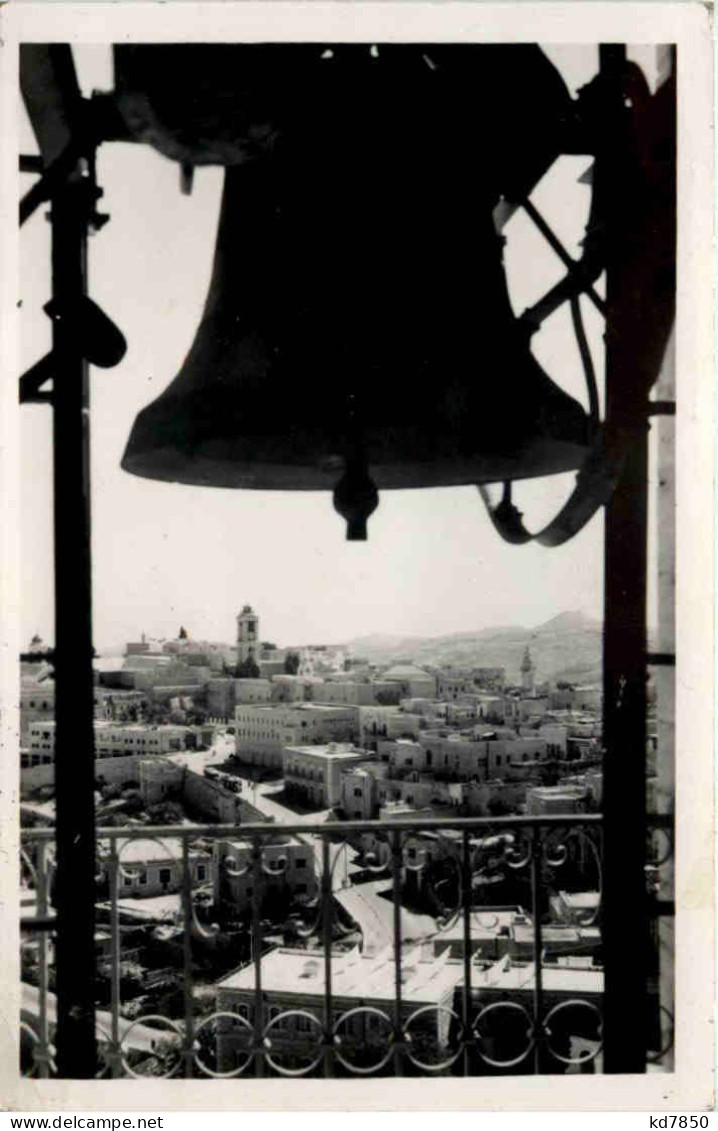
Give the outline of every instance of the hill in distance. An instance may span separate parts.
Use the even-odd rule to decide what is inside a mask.
[[[504,667],[509,683],[520,683],[520,667],[525,649],[529,647],[536,670],[536,681],[563,679],[576,683],[598,683],[601,679],[602,655],[602,625],[579,612],[569,611],[555,616],[544,624],[534,628],[512,626],[466,631],[438,637],[400,636],[374,634],[347,642],[351,654],[378,664],[411,663],[420,667],[426,665],[465,667]]]

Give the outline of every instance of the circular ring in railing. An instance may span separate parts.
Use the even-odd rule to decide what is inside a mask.
[[[314,898],[302,903],[302,911],[309,913],[301,926],[295,921],[294,930],[299,937],[305,939],[309,939],[318,932],[321,912],[322,908],[322,899],[319,894]]]
[[[287,871],[288,863],[288,858],[287,854],[278,856],[273,861],[265,860],[264,854],[269,846],[265,846],[262,851],[261,862],[262,869],[267,875],[274,876],[278,876],[283,874]]]
[[[505,838],[503,846],[503,861],[511,868],[515,870],[520,870],[527,866],[531,860],[532,850],[531,840],[525,836],[517,839],[515,835],[511,834]]]
[[[307,1064],[299,1068],[289,1068],[277,1063],[272,1054],[273,1045],[270,1033],[274,1030],[276,1034],[275,1041],[279,1044],[278,1040],[281,1036],[281,1028],[288,1018],[300,1018],[307,1019],[316,1028],[316,1034],[320,1039],[323,1035],[323,1028],[317,1017],[308,1010],[286,1010],[271,1019],[265,1027],[263,1034],[263,1040],[265,1048],[264,1055],[266,1062],[280,1075],[290,1077],[298,1077],[306,1075],[318,1066],[322,1059],[323,1049],[319,1048],[314,1058]],[[296,1027],[287,1041],[286,1051],[290,1056],[295,1052],[299,1044],[297,1028]],[[282,1050],[278,1049],[280,1056]]]
[[[403,1026],[403,1033],[407,1041],[406,1055],[415,1066],[429,1072],[439,1072],[453,1065],[460,1055],[464,1046],[464,1026],[459,1015],[447,1006],[435,1005],[426,1005],[413,1012]],[[421,1058],[412,1052],[410,1046],[416,1046],[420,1038],[428,1036],[420,1029],[415,1035],[410,1032],[411,1025],[420,1017],[429,1013],[435,1013],[438,1027],[441,1015],[445,1018],[446,1024],[447,1038],[452,1021],[458,1023],[457,1047],[455,1051],[433,1062]],[[436,1038],[436,1046],[440,1046],[440,1039]]]
[[[428,860],[428,852],[426,847],[422,844],[418,837],[410,835],[404,841],[402,845],[403,863],[404,867],[411,871],[418,872],[422,870],[426,865]],[[413,858],[411,854],[413,848]]]
[[[232,855],[228,855],[222,858],[222,866],[228,876],[235,878],[246,875],[250,871],[251,863],[248,856],[246,866],[242,867],[237,864],[238,857]]]
[[[368,1075],[380,1071],[384,1068],[393,1056],[394,1032],[393,1022],[388,1015],[378,1008],[369,1006],[364,1006],[351,1009],[340,1016],[334,1025],[333,1032],[336,1059],[351,1072],[357,1075]],[[348,1020],[362,1015],[368,1018],[378,1017],[388,1028],[387,1036],[381,1047],[385,1050],[378,1060],[369,1065],[358,1065],[352,1062],[342,1050],[345,1045],[345,1040],[339,1032],[339,1027]],[[365,1052],[373,1047],[366,1039],[359,1045],[360,1051]],[[365,1028],[370,1028],[368,1022]]]
[[[658,1052],[647,1056],[648,1063],[656,1064],[660,1062],[665,1055],[671,1050],[674,1044],[675,1036],[675,1023],[673,1014],[666,1006],[661,1004],[659,1008],[661,1012],[666,1015],[669,1021],[667,1041]]]
[[[569,850],[565,838],[571,834],[562,829],[549,831],[543,841],[544,862],[550,867],[559,868],[563,866],[569,858]],[[563,835],[564,839],[560,839]]]
[[[118,873],[123,877],[134,878],[149,861],[144,862],[140,861],[131,863],[126,867],[122,862],[122,854],[133,843],[148,841],[159,845],[167,854],[167,859],[176,859],[177,851],[172,849],[159,837],[153,835],[143,828],[141,835],[126,838],[117,850]]]
[[[482,928],[487,931],[494,931],[499,928],[500,922],[499,916],[495,914],[489,914],[487,917],[488,922],[481,917],[481,913],[474,910],[472,914],[473,919],[477,926]]]
[[[569,841],[575,841],[579,851],[592,857],[596,875],[594,890],[598,891],[599,898],[595,907],[581,912],[577,925],[585,927],[593,925],[599,917],[603,884],[603,877],[600,850],[594,839],[581,828],[576,827],[566,830],[553,830],[544,842],[544,860],[550,867],[559,868],[567,863],[571,856],[569,845]],[[563,833],[564,839],[558,847],[558,851],[554,850],[555,855],[550,854],[551,850],[548,846],[551,837]],[[581,865],[584,876],[586,871],[586,865],[584,860]]]
[[[542,1028],[546,1041],[546,1048],[554,1058],[567,1065],[581,1065],[594,1061],[603,1048],[603,1028],[601,1012],[594,1003],[581,999],[569,999],[554,1006],[544,1018],[542,1024]],[[552,1047],[551,1042],[552,1031],[549,1022],[563,1012],[571,1009],[575,1010],[580,1009],[586,1010],[596,1022],[597,1041],[595,1049],[587,1050],[576,1057],[566,1056]]]
[[[256,1053],[255,1048],[248,1048],[246,1052],[246,1059],[243,1063],[227,1071],[219,1071],[211,1068],[200,1058],[200,1050],[195,1049],[194,1056],[195,1062],[201,1071],[207,1076],[218,1079],[225,1079],[241,1075],[251,1063]],[[219,1019],[225,1019],[232,1023],[235,1028],[238,1022],[240,1028],[246,1028],[251,1042],[254,1032],[253,1027],[247,1019],[238,1014],[231,1011],[216,1011],[201,1020],[195,1027],[195,1039],[198,1044],[200,1033],[213,1022]],[[220,1031],[215,1037],[215,1045],[218,1037],[227,1036],[230,1041],[236,1036],[229,1028],[225,1033]]]
[[[535,1046],[535,1035],[533,1021],[526,1009],[520,1003],[507,1001],[498,1001],[490,1004],[483,1008],[474,1020],[473,1027],[473,1033],[477,1043],[477,1050],[479,1055],[485,1062],[494,1067],[505,1068],[513,1067],[519,1064],[525,1059]],[[496,1015],[502,1009],[521,1016],[526,1021],[526,1031],[527,1043],[525,1048],[516,1056],[501,1060],[491,1056],[481,1048],[481,1042],[489,1040],[490,1036],[480,1031],[480,1022],[490,1014]]]
[[[31,1066],[28,1070],[21,1073],[22,1078],[36,1078],[36,1074],[42,1057],[37,1055],[37,1051],[41,1046],[40,1037],[34,1028],[27,1022],[21,1019],[20,1024],[20,1031],[29,1035],[33,1044],[32,1054],[33,1062]],[[56,1076],[57,1070],[51,1051],[52,1046],[48,1046],[46,1056],[46,1061],[52,1073]]]
[[[649,863],[656,868],[663,866],[670,860],[673,855],[674,850],[673,839],[673,830],[665,827],[656,827],[648,830],[649,852],[654,850],[656,854],[655,858],[649,859]],[[656,840],[661,836],[664,838],[665,846],[663,853],[659,852]]]
[[[369,850],[362,855],[360,863],[360,867],[369,871],[378,873],[386,870],[390,866],[391,856],[389,845],[385,842],[379,842],[378,843],[387,851],[382,861],[380,852]],[[371,863],[375,861],[378,863]]]
[[[157,1034],[156,1039],[152,1039],[150,1048],[145,1050],[148,1056],[157,1057],[165,1054],[162,1048],[163,1037],[175,1055],[175,1059],[169,1070],[158,1074],[159,1078],[171,1078],[178,1070],[182,1062],[182,1046],[183,1032],[176,1022],[162,1015],[149,1014],[140,1017],[132,1021],[120,1039],[120,1045],[122,1060],[122,1065],[128,1075],[134,1078],[143,1078],[146,1074],[141,1072],[137,1072],[130,1066],[124,1046],[133,1030],[140,1025],[146,1026],[146,1022],[159,1021],[170,1031],[165,1035],[162,1030],[154,1030]],[[179,1038],[176,1042],[171,1038]]]

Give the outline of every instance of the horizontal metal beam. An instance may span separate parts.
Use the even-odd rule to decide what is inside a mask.
[[[563,828],[567,826],[601,826],[604,817],[601,813],[575,814],[524,816],[418,818],[410,821],[392,820],[361,820],[315,823],[285,822],[247,823],[242,824],[137,826],[97,828],[97,839],[114,841],[118,839],[155,837],[192,838],[248,838],[254,835],[268,837],[290,833],[335,836],[342,836],[348,832],[389,832],[394,830],[415,831],[442,829],[465,830],[479,834],[506,832],[539,826],[549,828]],[[23,830],[23,836],[33,840],[54,840],[54,828]],[[657,815],[650,818],[650,823],[656,827],[669,827],[671,823],[670,815]]]

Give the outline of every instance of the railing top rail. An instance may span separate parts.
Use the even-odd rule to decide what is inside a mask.
[[[382,833],[396,830],[416,832],[447,829],[472,832],[512,830],[530,828],[559,828],[569,826],[588,826],[599,827],[604,823],[601,813],[529,816],[416,818],[416,819],[328,821],[322,823],[290,822],[247,823],[239,825],[158,825],[97,828],[97,838],[107,840],[152,838],[156,837],[230,839],[258,836],[267,837],[283,834],[340,835],[365,832]],[[21,829],[22,838],[26,840],[43,841],[54,840],[55,830],[51,828]],[[649,815],[646,820],[649,827],[670,827],[673,818],[668,814]]]

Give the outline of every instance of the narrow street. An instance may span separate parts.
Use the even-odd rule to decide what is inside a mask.
[[[221,768],[242,783],[241,797],[265,817],[273,819],[276,824],[323,824],[331,815],[332,809],[321,810],[300,814],[274,799],[283,789],[283,779],[277,779],[267,782],[257,782],[242,772],[243,767],[236,762],[224,769],[224,765],[235,751],[235,737],[219,730],[210,749],[201,751],[186,751],[173,754],[168,757],[176,764],[186,766],[197,773],[203,773],[207,767]],[[332,880],[332,891],[338,891],[348,885],[355,853],[348,845],[332,845],[330,849]],[[316,874],[320,875],[323,869],[322,838],[308,834],[301,834],[301,840],[311,845],[314,853]]]

